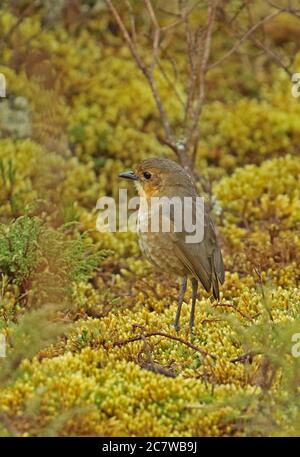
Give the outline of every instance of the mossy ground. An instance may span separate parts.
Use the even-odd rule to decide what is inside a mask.
[[[161,127],[149,88],[114,31],[105,12],[88,15],[83,27],[73,19],[75,29],[59,17],[52,24],[45,11],[39,11],[24,19],[15,33],[8,34],[20,14],[4,4],[1,8],[0,24],[1,52],[0,71],[6,76],[9,97],[1,102],[0,123],[0,274],[0,331],[7,336],[8,360],[1,360],[0,432],[5,435],[193,436],[298,435],[300,430],[299,405],[300,361],[291,354],[292,336],[300,330],[300,289],[300,101],[291,96],[289,76],[275,66],[260,67],[254,72],[234,59],[226,64],[221,78],[216,77],[221,69],[212,74],[210,84],[214,83],[214,93],[210,92],[201,120],[202,125],[196,165],[198,172],[211,180],[214,198],[213,214],[218,227],[226,265],[226,281],[217,304],[201,289],[197,301],[195,336],[191,341],[188,330],[190,299],[183,305],[181,330],[178,336],[172,328],[178,290],[177,280],[157,271],[141,258],[135,233],[99,233],[96,229],[96,200],[103,195],[118,196],[118,172],[147,157],[163,155],[175,159],[171,151],[157,139]],[[180,125],[180,105],[158,74],[158,82],[173,123]],[[177,91],[183,91],[179,77]]]

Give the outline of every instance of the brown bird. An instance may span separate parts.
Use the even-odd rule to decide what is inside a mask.
[[[187,279],[191,277],[192,285],[192,301],[189,324],[191,333],[193,332],[196,300],[199,280],[207,292],[212,291],[215,299],[219,299],[219,283],[223,284],[225,278],[223,261],[214,226],[206,208],[204,208],[203,215],[204,229],[202,241],[188,242],[187,237],[188,233],[183,223],[181,231],[176,231],[174,224],[174,211],[169,212],[170,225],[173,229],[168,232],[162,231],[162,218],[165,214],[160,213],[159,227],[157,231],[150,230],[146,231],[141,229],[141,223],[139,227],[139,242],[142,251],[153,264],[162,270],[175,275],[181,276],[182,280],[174,326],[178,333],[180,326],[180,316],[187,285]],[[143,161],[132,171],[120,173],[119,177],[129,179],[134,181],[140,195],[148,205],[140,204],[138,218],[139,222],[147,220],[149,224],[155,212],[151,212],[152,197],[167,197],[171,199],[178,196],[182,202],[185,197],[191,197],[192,205],[192,216],[194,221],[198,208],[195,203],[197,195],[197,190],[189,174],[179,165],[171,160],[160,158],[152,158]]]

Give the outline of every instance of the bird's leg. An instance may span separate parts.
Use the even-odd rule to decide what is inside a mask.
[[[192,303],[191,308],[189,325],[190,329],[190,334],[193,335],[193,331],[195,314],[195,307],[197,295],[198,285],[198,281],[194,278],[192,278]]]
[[[179,294],[177,311],[176,314],[174,325],[176,332],[179,332],[180,326],[179,324],[181,311],[183,301],[187,286],[187,277],[183,277],[182,280]]]

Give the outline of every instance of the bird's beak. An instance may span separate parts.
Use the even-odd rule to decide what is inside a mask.
[[[118,175],[121,179],[122,178],[133,180],[138,180],[138,178],[136,174],[132,171],[126,171],[128,172],[123,172]]]

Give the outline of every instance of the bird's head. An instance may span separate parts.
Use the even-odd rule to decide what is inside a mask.
[[[161,158],[151,158],[143,161],[138,164],[133,171],[124,172],[119,174],[119,177],[133,180],[136,185],[139,195],[143,197],[150,198],[154,196],[172,196],[184,192],[184,188],[189,189],[194,188],[192,180],[188,173],[179,165],[172,160]]]

